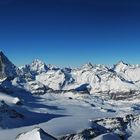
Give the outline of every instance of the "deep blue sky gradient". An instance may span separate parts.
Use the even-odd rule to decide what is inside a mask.
[[[129,63],[140,63],[140,0],[0,0],[0,49],[5,52],[6,56],[7,54],[15,64],[20,65],[30,63],[33,59],[38,58],[48,63],[55,64],[59,66],[77,66],[87,62],[107,64],[111,64],[115,63],[120,60],[123,60]]]

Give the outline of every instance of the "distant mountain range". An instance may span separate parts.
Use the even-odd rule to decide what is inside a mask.
[[[42,94],[46,92],[47,88],[49,91],[50,89],[59,92],[68,91],[70,90],[74,92],[78,92],[84,94],[88,94],[101,93],[106,94],[111,98],[118,99],[122,98],[131,97],[132,95],[139,94],[140,92],[140,65],[133,65],[127,64],[122,61],[121,61],[115,65],[111,68],[108,67],[103,65],[97,65],[89,63],[82,66],[78,68],[73,69],[69,68],[59,68],[52,65],[47,65],[43,62],[39,60],[35,60],[30,64],[23,66],[19,68],[14,65],[4,54],[3,52],[0,52],[0,79],[2,80],[7,78],[11,78],[11,84],[18,87],[27,89],[28,90],[33,93],[38,93]]]
[[[5,55],[3,52],[0,52],[0,127],[2,130],[0,133],[2,140],[11,140],[11,136],[15,138],[12,139],[21,140],[64,140],[92,140],[97,137],[98,140],[104,139],[104,137],[109,138],[106,140],[115,139],[121,140],[120,138],[124,139],[131,136],[132,134],[138,136],[137,130],[140,130],[139,123],[140,125],[140,117],[139,113],[140,107],[139,101],[140,95],[140,65],[133,65],[127,64],[122,61],[111,67],[108,67],[104,65],[98,65],[89,63],[77,68],[60,68],[52,65],[48,65],[37,59],[30,64],[20,67],[15,66]],[[44,131],[54,132],[55,137],[48,134]],[[62,133],[61,137],[57,137],[59,133]]]

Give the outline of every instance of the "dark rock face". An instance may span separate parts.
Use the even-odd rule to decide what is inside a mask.
[[[130,90],[132,91],[128,92],[119,92],[113,93],[109,93],[110,98],[114,100],[123,100],[131,98],[136,96],[139,95],[139,91]]]
[[[139,119],[139,116],[130,114],[131,115],[127,115],[123,117],[107,118],[96,120],[92,121],[92,125],[90,129],[87,129],[81,132],[75,134],[71,134],[63,137],[58,140],[91,140],[100,135],[108,133],[112,133],[117,135],[122,140],[126,140],[130,135],[127,131],[128,126],[135,121]]]
[[[8,105],[3,101],[1,101],[0,104],[0,128],[5,129],[10,127],[11,126],[10,122],[17,120],[20,120],[18,119],[23,120],[24,119],[24,115],[21,114],[14,109]],[[5,122],[5,118],[6,120],[10,120],[6,123]]]
[[[23,115],[19,113],[15,110],[11,108],[10,109],[10,105],[9,107],[3,100],[1,103],[2,105],[0,107],[0,112],[2,116],[2,113],[5,114],[10,118],[17,118],[24,119],[24,116]]]
[[[85,93],[90,94],[90,91],[91,89],[89,84],[82,84],[82,85],[75,89],[75,91],[82,93]]]
[[[7,78],[12,78],[16,76],[17,76],[17,74],[18,68],[4,55],[3,52],[0,52],[0,79]]]
[[[91,129],[87,129],[81,132],[82,133],[68,135],[61,138],[58,140],[90,140],[102,134],[102,133],[106,133],[103,131],[103,132],[99,130]]]

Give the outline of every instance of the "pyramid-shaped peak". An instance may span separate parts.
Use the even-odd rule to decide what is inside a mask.
[[[17,74],[17,68],[5,55],[1,50],[0,53],[0,79],[2,79],[8,77],[15,77]]]
[[[0,52],[0,61],[6,65],[9,64],[9,65],[13,65],[13,64],[1,50]]]
[[[0,51],[0,57],[1,59],[6,58],[8,61],[8,59],[2,51]]]
[[[3,55],[3,53],[4,52],[0,51],[0,55]]]
[[[1,62],[6,66],[10,65],[15,66],[8,58],[1,50],[0,52],[0,62]]]

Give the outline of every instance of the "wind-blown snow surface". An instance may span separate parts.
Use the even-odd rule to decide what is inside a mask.
[[[66,68],[61,69],[52,65],[47,65],[39,60],[36,60],[32,63],[18,68],[8,60],[8,58],[2,53],[0,53],[1,66],[0,71],[0,111],[0,139],[3,140],[27,139],[31,140],[36,138],[38,140],[44,140],[41,132],[45,133],[45,136],[51,136],[51,138],[64,139],[78,140],[80,138],[81,140],[88,139],[94,139],[96,136],[98,140],[110,137],[118,138],[123,137],[131,140],[136,139],[140,139],[139,131],[140,129],[139,121],[140,107],[140,66],[127,64],[123,62],[120,62],[111,68],[109,68],[103,65],[93,65],[90,63],[76,69]],[[12,72],[10,75],[8,71]]]
[[[32,130],[32,131],[21,134],[19,136],[18,135],[16,139],[19,140],[57,140],[55,138],[45,132],[41,129],[40,128],[36,128]]]
[[[139,109],[140,103],[136,99],[134,104],[133,100],[129,101],[116,101],[113,100],[105,101],[95,96],[83,95],[85,96],[73,95],[74,94],[68,95],[54,95],[53,93],[44,95],[42,95],[36,100],[28,100],[29,104],[25,102],[23,106],[15,107],[16,111],[19,111],[24,117],[24,119],[22,120],[13,119],[12,122],[14,122],[12,130],[10,126],[9,129],[3,129],[0,131],[1,139],[4,140],[9,140],[13,139],[14,140],[17,135],[24,132],[30,131],[30,130],[36,128],[34,127],[39,127],[49,134],[54,135],[52,136],[58,137],[63,136],[67,134],[71,134],[76,133],[88,128],[92,128],[93,126],[92,121],[89,120],[96,120],[100,118],[115,117],[117,116],[122,117],[128,114],[134,114],[139,113]],[[130,132],[136,132],[134,126],[134,130]],[[23,122],[22,126],[19,124]],[[139,124],[136,128],[139,127]]]

